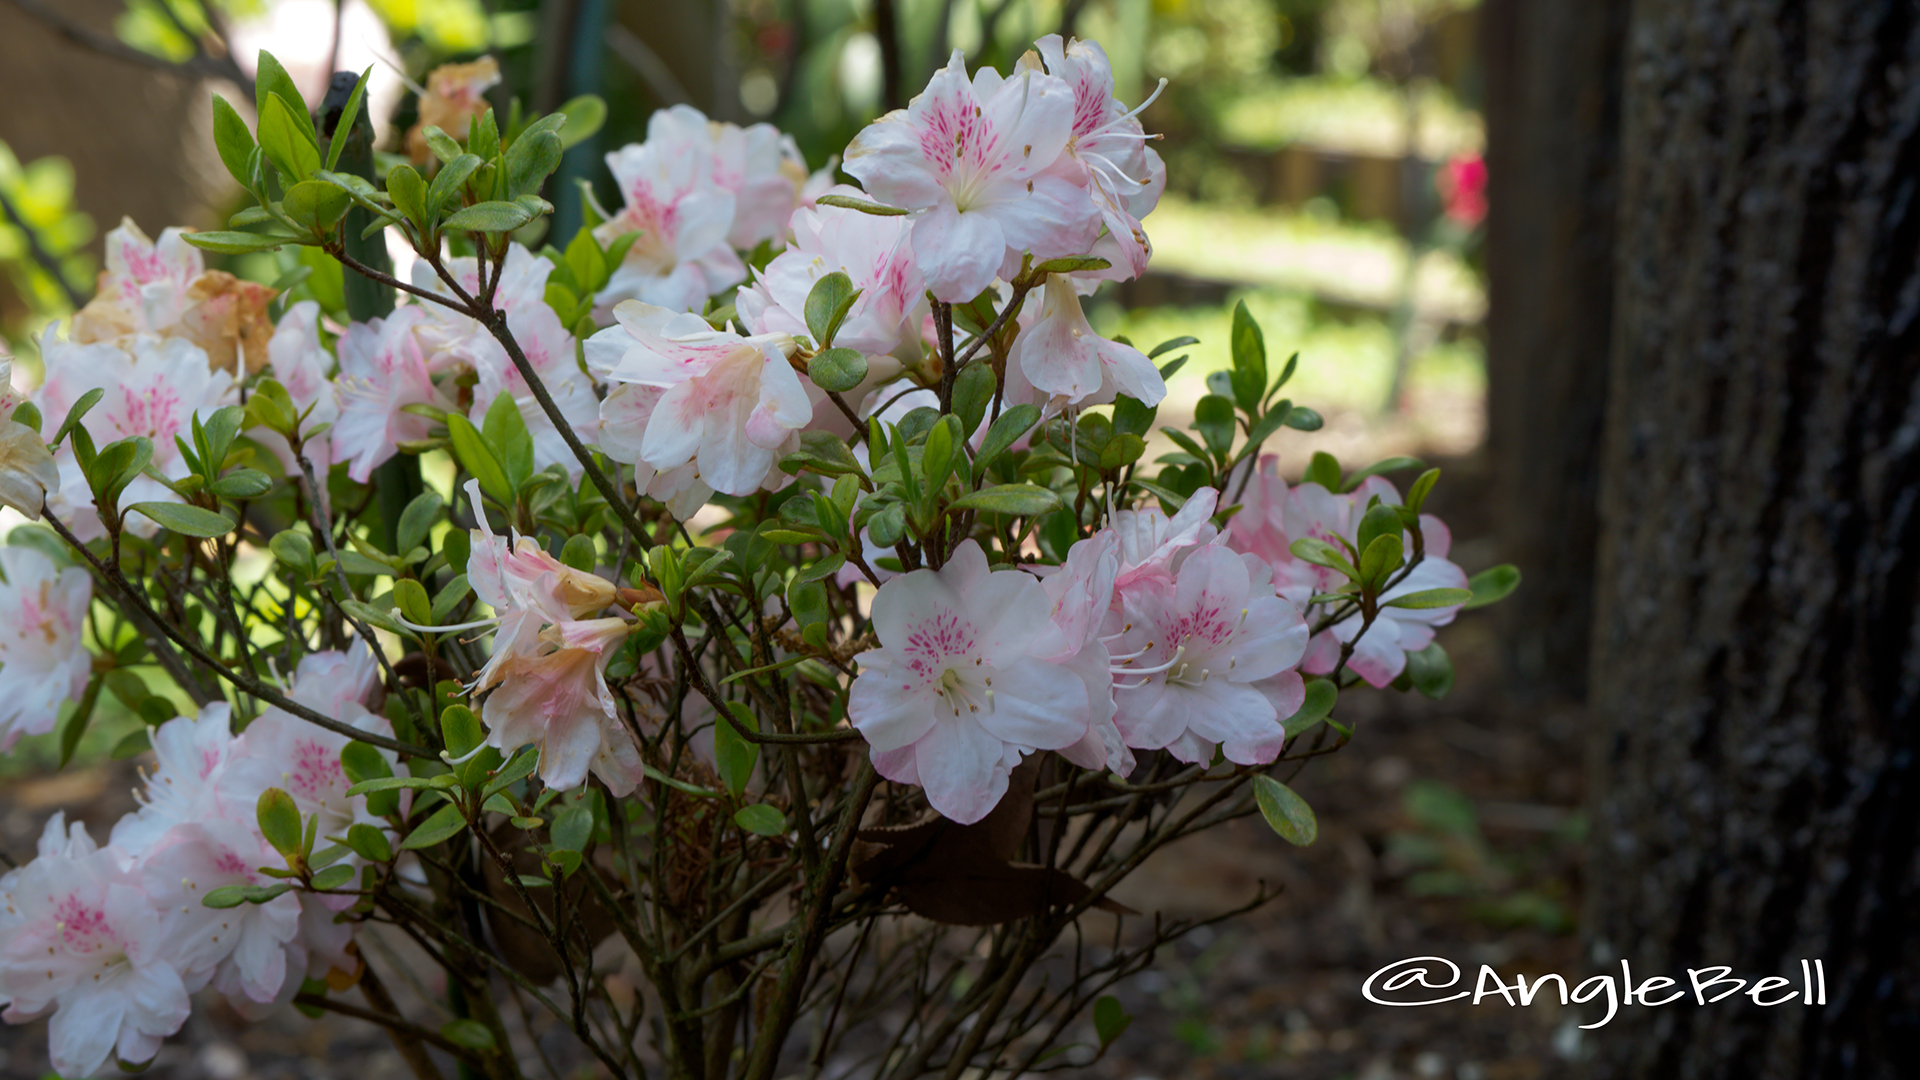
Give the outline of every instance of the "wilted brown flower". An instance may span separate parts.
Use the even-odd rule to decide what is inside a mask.
[[[429,73],[426,94],[420,98],[418,106],[419,122],[407,133],[408,154],[417,162],[424,162],[430,158],[430,150],[425,140],[424,127],[436,126],[458,140],[467,136],[472,119],[484,113],[490,107],[484,96],[485,91],[502,81],[498,63],[491,55],[468,63],[442,65]]]

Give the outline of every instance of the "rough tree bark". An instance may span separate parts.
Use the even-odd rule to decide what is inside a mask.
[[[1740,977],[1799,976],[1799,958],[1824,959],[1828,1004],[1760,1008],[1748,999],[1630,1009],[1591,1037],[1600,1077],[1888,1077],[1910,1075],[1920,1041],[1920,852],[1920,783],[1913,760],[1920,729],[1920,272],[1920,9],[1910,0],[1638,0],[1626,61],[1619,255],[1593,662],[1595,818],[1589,933],[1603,963],[1627,957],[1640,977],[1729,964]]]
[[[1491,0],[1480,9],[1487,87],[1489,194],[1488,236],[1489,452],[1497,475],[1499,556],[1522,567],[1528,584],[1500,609],[1511,674],[1519,687],[1575,700],[1585,694],[1599,482],[1597,465],[1612,319],[1613,224],[1616,217],[1620,70],[1628,0]]]

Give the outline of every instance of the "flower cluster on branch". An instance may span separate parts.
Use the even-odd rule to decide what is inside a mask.
[[[97,299],[39,341],[46,379],[23,394],[0,362],[0,500],[29,518],[0,553],[0,748],[57,729],[64,763],[100,714],[139,721],[119,751],[151,754],[139,803],[101,845],[56,815],[35,857],[0,877],[0,1001],[10,1022],[49,1014],[54,1069],[70,1078],[149,1060],[204,989],[249,1015],[289,1004],[382,1023],[415,1073],[436,1076],[429,1046],[490,1077],[520,1070],[500,1002],[540,1006],[609,1074],[768,1078],[890,1016],[872,1076],[1030,1068],[1096,1000],[1102,1052],[1125,1024],[1103,992],[1184,925],[1089,959],[1076,928],[1090,910],[1129,914],[1110,892],[1166,843],[1254,812],[1295,844],[1315,836],[1313,812],[1274,770],[1347,745],[1336,697],[1359,683],[1444,694],[1452,674],[1434,631],[1515,586],[1511,567],[1467,577],[1425,503],[1439,472],[1401,458],[1349,473],[1320,453],[1291,486],[1266,448],[1282,430],[1316,431],[1320,415],[1284,396],[1298,358],[1277,367],[1245,306],[1234,311],[1230,369],[1211,373],[1191,418],[1160,414],[1190,338],[1145,348],[1099,334],[1082,305],[1103,283],[1143,274],[1165,168],[1096,44],[1046,37],[1009,72],[969,70],[958,51],[907,109],[879,118],[847,147],[842,185],[771,126],[715,124],[684,105],[654,114],[645,141],[607,155],[623,203],[568,237],[548,236],[543,184],[603,109],[502,121],[482,103],[488,68],[447,73],[413,140],[415,158],[375,172],[359,110],[367,77],[314,117],[273,58],[262,54],[254,126],[216,98],[216,147],[253,203],[220,232],[115,230]],[[439,1027],[397,1008],[371,954],[401,938],[445,971]],[[273,253],[285,274],[270,286],[207,268],[203,254]],[[1072,930],[1074,978],[1014,994]],[[960,954],[987,958],[968,990],[944,964],[956,927],[986,927]],[[366,241],[386,231],[414,249],[412,273],[396,277]],[[1417,473],[1404,498],[1383,474]]]

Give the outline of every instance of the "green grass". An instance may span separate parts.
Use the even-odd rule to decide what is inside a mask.
[[[1093,323],[1103,335],[1124,335],[1144,350],[1168,339],[1188,335],[1201,339],[1199,344],[1160,358],[1161,363],[1185,351],[1192,359],[1170,384],[1170,400],[1189,404],[1205,394],[1204,374],[1230,368],[1228,341],[1233,303],[1243,300],[1263,331],[1270,373],[1277,374],[1289,355],[1299,351],[1299,364],[1285,393],[1297,403],[1323,410],[1342,408],[1369,411],[1383,407],[1391,384],[1396,350],[1392,330],[1384,316],[1331,317],[1305,293],[1275,289],[1238,290],[1223,306],[1188,308],[1165,307],[1124,311],[1108,304],[1092,312]],[[1409,374],[1409,389],[1474,393],[1485,389],[1484,354],[1477,340],[1442,341],[1414,358]]]

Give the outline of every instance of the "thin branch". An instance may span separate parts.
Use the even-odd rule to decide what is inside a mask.
[[[166,622],[150,605],[142,592],[128,581],[118,567],[105,563],[81,542],[52,513],[44,515],[50,526],[131,604],[197,661],[240,691],[334,733],[411,757],[432,758],[438,756],[431,750],[353,727],[292,700],[274,688],[233,670],[209,653],[199,644]]]

